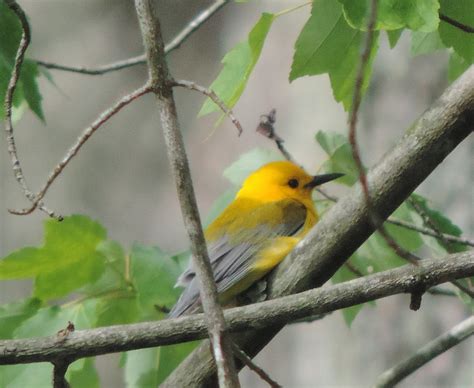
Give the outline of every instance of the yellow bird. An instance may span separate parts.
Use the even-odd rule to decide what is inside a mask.
[[[247,177],[232,203],[209,225],[205,232],[208,251],[221,304],[227,304],[277,266],[318,221],[318,216],[312,200],[312,190],[317,186],[343,176],[337,173],[312,176],[290,161],[270,162]],[[181,296],[170,312],[169,317],[175,317],[195,312],[200,308],[199,286],[191,262],[188,268],[181,274],[176,285],[185,287]]]

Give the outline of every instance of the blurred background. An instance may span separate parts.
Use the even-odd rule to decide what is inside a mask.
[[[324,153],[313,140],[317,130],[346,132],[346,112],[334,101],[327,76],[301,78],[289,85],[288,78],[295,40],[310,12],[309,6],[277,19],[272,26],[262,53],[245,91],[234,111],[245,130],[240,138],[228,119],[215,129],[215,117],[195,118],[204,98],[195,92],[176,90],[179,118],[188,151],[200,211],[204,219],[214,200],[231,186],[222,175],[223,170],[244,153],[258,146],[273,149],[273,144],[254,131],[260,115],[277,108],[277,130],[291,153],[312,173],[324,160]],[[61,214],[81,213],[96,219],[106,227],[111,238],[128,247],[134,241],[157,246],[170,252],[186,249],[188,245],[171,176],[155,103],[151,96],[145,96],[127,107],[99,130],[51,188],[46,197],[46,203]],[[378,302],[377,307],[364,309],[349,329],[338,312],[314,323],[289,325],[255,359],[275,380],[287,387],[362,387],[370,385],[378,374],[463,319],[468,313],[458,300],[427,295],[419,312],[409,311],[407,297],[394,297]],[[142,54],[143,48],[132,0],[22,0],[21,4],[29,17],[33,33],[29,57],[70,65],[95,66]],[[40,85],[47,124],[43,125],[29,110],[16,125],[17,146],[27,180],[32,188],[39,188],[49,172],[85,127],[122,95],[142,85],[147,76],[145,65],[100,76],[91,76],[53,71],[55,86],[43,78]],[[373,81],[363,104],[359,127],[359,140],[365,164],[371,166],[394,144],[404,131],[446,88],[447,54],[443,53],[413,58],[410,54],[410,40],[407,33],[394,50],[389,50],[385,35],[381,40],[381,48],[375,63]],[[243,4],[231,2],[168,57],[172,76],[208,86],[219,72],[223,55],[246,36],[263,11],[277,12],[302,2],[268,0]],[[474,167],[472,161],[474,142],[471,135],[418,189],[465,231],[466,236],[474,236]],[[0,154],[0,258],[21,247],[41,244],[44,214],[40,212],[24,217],[9,214],[6,208],[22,208],[28,205],[14,179],[2,136]],[[467,341],[427,365],[402,383],[400,387],[472,387],[474,358],[472,342]],[[167,42],[201,10],[212,2],[163,0],[156,3]],[[122,384],[117,355],[98,357],[102,386],[118,388]],[[0,304],[30,294],[31,284],[26,281],[0,283]],[[241,373],[243,387],[265,387],[264,383],[248,370]]]

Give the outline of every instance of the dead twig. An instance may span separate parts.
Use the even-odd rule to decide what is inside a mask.
[[[232,349],[234,354],[242,363],[248,367],[253,371],[264,381],[272,388],[281,388],[282,386],[272,379],[264,370],[254,363],[252,359],[236,344],[233,341],[232,345]]]
[[[284,141],[281,137],[277,135],[275,130],[274,125],[276,121],[276,109],[272,109],[267,115],[261,115],[259,123],[256,129],[257,132],[270,139],[274,141],[277,147],[282,154],[286,159],[295,163],[295,160],[283,145]]]
[[[474,27],[467,25],[456,20],[448,16],[441,13],[439,13],[439,19],[465,32],[470,33],[474,33]]]
[[[239,120],[235,117],[233,112],[217,94],[213,91],[204,87],[199,85],[193,81],[181,80],[172,80],[172,86],[175,86],[187,88],[187,89],[197,91],[203,94],[212,100],[223,112],[232,122],[236,127],[238,132],[238,136],[242,135],[243,130]]]
[[[8,0],[5,4],[15,13],[19,20],[22,28],[22,35],[16,55],[12,73],[8,85],[4,101],[5,115],[5,130],[7,143],[7,147],[10,157],[15,178],[21,187],[24,194],[29,200],[34,200],[34,195],[27,184],[18,155],[16,145],[12,120],[12,109],[13,97],[20,75],[21,69],[26,51],[29,45],[31,38],[31,33],[27,18],[24,12],[17,2],[13,0]],[[49,215],[55,217],[54,212],[46,207],[43,203],[38,203],[39,208]]]
[[[74,156],[78,153],[81,148],[86,142],[99,128],[124,107],[141,96],[152,91],[152,87],[147,84],[133,92],[124,96],[114,105],[100,114],[98,118],[88,127],[86,128],[66,154],[63,159],[51,172],[46,182],[39,192],[32,197],[27,197],[32,201],[32,205],[28,208],[20,210],[10,210],[11,213],[18,215],[26,215],[32,213],[38,206],[40,202],[52,184],[61,173]]]

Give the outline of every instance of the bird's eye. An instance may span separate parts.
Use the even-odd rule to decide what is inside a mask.
[[[297,188],[299,184],[298,180],[296,179],[291,179],[288,181],[288,185],[292,188]]]

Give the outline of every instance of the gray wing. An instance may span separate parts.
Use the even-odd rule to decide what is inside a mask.
[[[208,245],[208,250],[214,277],[219,294],[227,290],[248,274],[254,256],[269,239],[281,236],[291,236],[297,234],[303,226],[306,218],[306,208],[300,203],[291,199],[259,206],[255,211],[239,213],[237,217],[228,223],[227,229],[238,229],[246,230],[246,228],[239,228],[240,224],[245,225],[252,224],[252,218],[259,220],[258,227],[248,231],[248,235],[240,238],[240,243],[231,242],[228,234],[224,230],[220,237]],[[194,312],[200,305],[198,283],[190,260],[189,266],[178,279],[177,286],[184,286],[185,289],[178,301],[169,314],[170,317],[176,317],[189,312]],[[275,211],[283,212],[280,217],[283,221],[276,226],[273,221]]]

